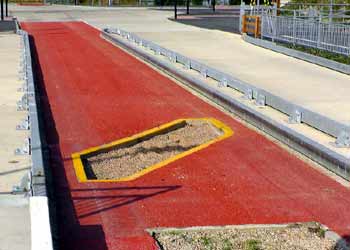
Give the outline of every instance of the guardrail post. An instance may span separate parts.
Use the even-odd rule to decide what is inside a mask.
[[[239,26],[239,30],[241,34],[242,32],[243,19],[245,12],[245,5],[244,1],[242,1],[240,7],[240,13]]]
[[[260,18],[261,17],[257,16],[255,18],[255,26],[254,35],[256,39],[259,35],[259,30]]]
[[[246,29],[246,15],[243,15],[242,20],[242,33],[246,33],[247,32]]]
[[[346,41],[347,39],[346,46],[346,52],[345,52],[347,56],[350,56],[350,36],[347,36],[347,37]]]
[[[341,131],[339,135],[338,135],[335,143],[337,147],[344,148],[349,148],[350,146],[350,132],[348,131],[342,130],[344,131]]]
[[[277,16],[275,15],[270,17],[273,19],[271,20],[272,28],[272,42],[276,41],[275,40],[276,35],[277,33],[276,28],[277,30]]]
[[[274,3],[273,6],[273,15],[276,16],[277,16],[278,12],[277,10],[278,8],[277,3]]]
[[[293,13],[293,45],[297,44],[296,43],[296,10],[294,10]]]
[[[320,48],[321,40],[321,28],[322,18],[322,14],[320,13],[318,22],[318,26],[317,41],[317,48]]]
[[[333,15],[333,0],[331,0],[331,3],[329,9],[329,23],[332,23]]]

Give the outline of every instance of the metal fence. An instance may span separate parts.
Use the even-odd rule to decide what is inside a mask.
[[[312,18],[304,19],[295,17],[278,16],[267,14],[263,14],[261,20],[262,20],[261,29],[261,35],[263,39],[266,38],[276,41],[284,42],[296,45],[300,45],[332,52],[348,56],[350,55],[350,25],[346,25],[322,22],[322,17],[311,19]]]

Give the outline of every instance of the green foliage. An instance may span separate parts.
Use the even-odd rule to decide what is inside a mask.
[[[172,235],[180,235],[183,233],[180,231],[170,231],[169,234]]]
[[[317,233],[320,238],[325,238],[326,230],[320,227]]]
[[[246,5],[250,5],[252,3],[250,2],[255,2],[256,5],[258,1],[259,1],[259,4],[262,5],[272,5],[272,0],[244,0],[243,1]],[[241,1],[232,0],[232,1],[236,1],[235,2],[235,5],[240,5],[241,3]],[[231,0],[230,3],[231,4]]]
[[[229,239],[225,239],[223,242],[223,246],[222,250],[233,250],[233,246],[231,242],[230,243]]]
[[[229,4],[232,5],[240,5],[241,4],[241,0],[229,0]]]
[[[192,0],[191,3],[193,5],[198,6],[202,6],[203,4],[203,0]]]
[[[254,239],[250,239],[250,240],[245,241],[244,246],[244,250],[261,250],[260,245],[260,241]]]
[[[316,0],[289,0],[289,2],[281,8],[285,10],[288,10],[299,9],[299,7],[304,8],[304,9],[309,8],[308,4],[330,4],[331,2],[332,1]],[[350,10],[350,5],[345,7],[344,6],[336,5],[332,7],[333,12],[337,12],[339,10],[344,10],[344,7],[346,10]],[[332,0],[333,4],[350,4],[350,0]],[[317,6],[319,7],[313,7],[317,9],[318,9],[327,14],[329,11],[329,6],[321,6],[323,7]]]
[[[306,47],[298,45],[282,44],[280,44],[280,45],[296,50],[311,54],[317,56],[325,58],[331,60],[341,63],[350,65],[350,57],[348,56],[338,54],[322,50],[319,49]]]
[[[173,6],[174,4],[174,0],[155,0],[155,5],[158,6]],[[186,1],[184,0],[177,0],[177,5],[180,6],[184,6],[186,3]]]
[[[96,6],[107,5],[108,0],[77,0],[79,4],[79,5],[86,6]],[[114,0],[112,1],[113,5],[130,6],[135,6],[139,4],[138,0]],[[74,0],[54,0],[51,2],[56,3],[62,3],[64,4],[68,2],[71,4],[74,4]]]
[[[80,0],[78,1],[80,5],[90,5],[91,4],[91,0]]]
[[[207,249],[212,249],[213,247],[213,243],[211,238],[204,236],[201,238],[202,243],[206,248]]]

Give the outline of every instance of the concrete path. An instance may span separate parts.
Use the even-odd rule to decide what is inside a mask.
[[[116,249],[157,249],[154,240],[144,229],[155,227],[181,227],[211,225],[280,223],[300,221],[320,221],[345,237],[350,235],[350,190],[310,166],[265,137],[248,128],[230,116],[205,102],[139,60],[102,39],[98,31],[81,22],[46,23],[22,23],[23,28],[33,37],[35,48],[34,68],[37,73],[39,92],[49,152],[49,165],[52,172],[57,213],[59,248],[64,249],[93,249],[97,250]],[[229,126],[235,132],[232,136],[131,181],[121,182],[79,182],[72,161],[72,154],[91,147],[105,144],[146,130],[177,119],[189,117],[213,117]]]
[[[29,200],[21,195],[12,195],[13,187],[19,185],[23,176],[27,174],[30,168],[30,156],[15,156],[14,152],[16,148],[20,148],[24,144],[24,140],[28,135],[28,131],[16,131],[16,126],[27,116],[26,112],[18,112],[16,103],[22,96],[24,92],[18,92],[18,88],[20,88],[22,83],[19,79],[20,61],[20,36],[15,34],[0,33],[0,115],[1,119],[0,134],[0,224],[2,225],[0,229],[0,250],[26,250],[30,249],[30,229]]]
[[[22,84],[19,79],[20,61],[20,36],[15,34],[0,34],[0,58],[0,114],[1,118],[0,137],[0,142],[2,146],[0,148],[0,192],[11,192],[14,185],[18,185],[20,183],[21,179],[30,168],[30,156],[16,156],[14,152],[16,148],[20,148],[23,146],[25,139],[28,135],[28,131],[17,131],[16,127],[21,121],[27,117],[27,112],[17,111],[17,101],[19,101],[23,95],[23,92],[18,91]]]
[[[29,207],[29,198],[25,198],[17,196],[9,195],[0,195],[0,221],[2,226],[0,229],[0,250],[30,250],[31,248],[30,216]]]
[[[186,25],[168,20],[172,15],[172,11],[137,8],[101,8],[58,6],[30,7],[12,6],[12,12],[22,20],[30,21],[47,20],[67,20],[82,19],[100,28],[108,26],[115,26],[138,34],[142,37],[153,41],[164,47],[171,49],[198,60],[210,66],[231,74],[240,79],[270,92],[285,99],[350,126],[350,76],[346,75],[315,65],[248,44],[241,39],[240,35]]]

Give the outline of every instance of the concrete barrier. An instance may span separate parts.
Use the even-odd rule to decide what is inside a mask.
[[[350,162],[348,158],[326,147],[315,140],[295,131],[284,124],[276,122],[268,116],[256,111],[251,107],[238,99],[233,98],[221,91],[211,87],[202,80],[178,68],[173,64],[177,62],[183,64],[187,68],[189,67],[199,72],[203,75],[210,77],[219,81],[226,85],[246,94],[245,89],[249,89],[250,85],[228,76],[222,74],[218,71],[177,53],[158,47],[155,43],[142,39],[131,33],[117,29],[112,30],[107,29],[102,32],[102,37],[111,42],[126,49],[137,56],[163,70],[199,92],[208,98],[250,123],[294,149],[322,165],[347,180],[350,180]],[[252,98],[257,98],[257,93],[266,93],[261,90],[257,91],[253,87]],[[170,54],[177,56],[175,62],[167,57]],[[283,106],[290,105],[283,100],[276,100]],[[316,117],[319,122],[323,117]],[[334,125],[329,123],[329,127]],[[222,79],[223,75],[227,78]],[[155,53],[148,53],[152,51]]]

